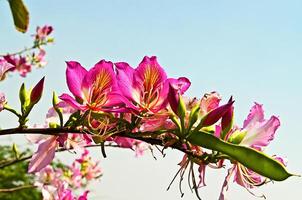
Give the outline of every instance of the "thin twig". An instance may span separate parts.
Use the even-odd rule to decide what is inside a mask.
[[[0,169],[2,169],[8,166],[31,159],[33,155],[29,155],[21,158],[8,161],[5,163],[1,165],[0,164]],[[58,152],[62,152],[67,151],[74,150],[74,148],[61,148],[55,151]],[[94,145],[89,145],[83,146],[86,148],[98,147],[102,145],[98,144],[92,144]],[[104,145],[107,147],[118,147],[118,148],[121,146],[110,144]]]
[[[4,188],[0,189],[0,193],[2,192],[4,193],[9,192],[13,192],[25,189],[30,189],[35,188],[38,186],[30,185],[22,185],[24,186],[20,186],[12,188]]]

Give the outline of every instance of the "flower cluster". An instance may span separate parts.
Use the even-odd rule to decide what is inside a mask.
[[[89,151],[86,149],[80,158],[75,161],[69,166],[53,166],[49,165],[36,174],[36,180],[35,184],[42,192],[43,200],[86,200],[89,191],[87,190],[81,195],[77,197],[73,192],[75,190],[86,187],[87,184],[92,180],[99,178],[101,175],[101,169],[96,162],[92,161],[91,157],[89,155]]]
[[[175,134],[180,139],[189,137],[192,131],[205,131],[226,142],[251,148],[261,151],[274,137],[276,131],[280,124],[279,119],[273,115],[269,120],[265,120],[262,107],[259,103],[254,105],[242,128],[233,125],[234,102],[232,98],[224,105],[220,105],[221,98],[219,94],[215,92],[207,94],[200,100],[196,98],[191,100],[183,96],[184,92],[188,89],[191,83],[187,78],[183,77],[176,79],[167,77],[166,73],[158,63],[155,57],[145,57],[135,70],[127,63],[123,62],[113,63],[109,61],[102,60],[88,71],[77,62],[67,62],[67,83],[73,97],[68,94],[63,94],[59,98],[74,108],[83,112],[89,112],[106,114],[110,113],[114,116],[125,121],[126,127],[121,126],[111,118],[91,119],[98,122],[98,130],[103,129],[102,138],[106,140],[124,128],[129,132],[137,135],[150,132],[162,131],[166,133],[159,136],[167,140],[165,147],[175,145]],[[186,169],[190,161],[199,165],[200,180],[198,185],[193,183],[196,187],[205,186],[205,171],[207,166],[217,168],[223,167],[225,159],[219,158],[230,158],[221,153],[211,154],[200,146],[187,143],[182,147],[191,152],[191,156],[186,155],[180,165],[182,170]],[[247,168],[239,162],[232,161],[233,165],[230,170],[220,196],[223,200],[229,177],[235,173],[234,182],[248,189],[261,185],[266,182],[266,178]],[[116,136],[113,140],[122,146],[131,147],[133,145],[125,139],[120,143],[120,137]],[[113,132],[107,138],[106,133]],[[275,158],[278,162],[283,159]],[[179,133],[174,132],[178,129]]]
[[[39,181],[45,199],[51,195],[58,199],[76,199],[72,194],[70,189],[85,186],[87,182],[99,176],[101,171],[88,155],[87,146],[101,147],[102,156],[106,157],[105,147],[111,146],[132,149],[138,157],[149,149],[153,153],[152,144],[164,155],[163,151],[170,147],[185,153],[179,164],[180,168],[175,177],[180,176],[180,191],[182,194],[181,183],[187,173],[190,187],[200,200],[198,189],[206,185],[206,168],[224,169],[227,165],[231,165],[222,187],[219,200],[225,199],[227,189],[232,176],[235,183],[245,188],[253,194],[251,190],[271,180],[282,181],[293,175],[285,170],[285,163],[283,158],[275,156],[269,156],[263,153],[265,149],[274,138],[280,123],[279,117],[271,116],[268,120],[264,116],[264,110],[261,104],[255,103],[242,126],[236,125],[234,117],[234,101],[232,96],[224,104],[220,95],[216,92],[207,93],[201,99],[185,97],[185,93],[192,83],[185,77],[173,78],[168,76],[155,57],[145,56],[135,69],[125,62],[114,63],[110,61],[101,60],[88,70],[75,61],[67,61],[66,78],[67,85],[71,93],[64,93],[58,97],[53,95],[53,107],[49,110],[43,130],[31,129],[36,133],[46,133],[42,135],[32,134],[27,136],[31,142],[38,144],[38,148],[32,157],[28,169],[29,173],[40,173],[43,181]],[[17,115],[20,125],[17,131],[21,132],[27,128],[28,115],[35,104],[40,100],[43,91],[44,77],[32,90],[26,91],[24,83],[20,89],[21,114],[8,106],[4,94],[0,96],[0,108],[5,109]],[[49,165],[54,158],[56,151],[80,149],[84,152],[81,158],[76,160],[68,170],[55,170]],[[43,43],[52,29],[46,28],[40,30],[36,40]],[[2,75],[12,66],[2,63]],[[196,181],[194,169],[198,165],[199,180]],[[53,193],[51,185],[59,188],[57,193]],[[86,199],[87,191],[81,198]],[[62,177],[65,177],[65,183],[61,182]],[[168,189],[175,179],[174,177]]]
[[[12,71],[17,71],[22,77],[26,77],[27,73],[31,72],[33,66],[34,67],[42,67],[46,65],[47,63],[45,60],[46,51],[41,47],[53,42],[54,38],[50,37],[50,35],[54,29],[50,26],[44,25],[46,26],[41,27],[37,27],[36,32],[33,36],[34,38],[33,46],[29,48],[25,48],[24,50],[14,53],[12,53],[2,56],[0,56],[0,65],[6,65],[5,70],[0,72],[0,80],[4,80],[6,72]]]

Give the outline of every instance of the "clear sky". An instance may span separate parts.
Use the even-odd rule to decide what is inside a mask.
[[[8,5],[5,1],[0,1],[0,53],[17,50],[31,42],[29,34],[35,32],[35,26],[46,24],[54,26],[55,44],[47,48],[49,64],[44,69],[36,70],[27,77],[26,82],[29,86],[46,74],[45,97],[34,112],[32,122],[43,122],[47,108],[51,105],[50,94],[54,90],[60,93],[67,91],[64,72],[66,60],[77,60],[88,68],[101,59],[116,61],[126,61],[135,67],[145,55],[157,55],[160,63],[166,70],[170,77],[186,76],[191,80],[192,86],[187,95],[201,97],[204,93],[216,90],[223,96],[225,101],[233,94],[235,101],[236,122],[241,125],[254,101],[264,104],[267,117],[274,114],[280,117],[282,123],[276,138],[267,150],[268,153],[287,157],[290,171],[302,174],[301,138],[302,88],[302,2],[298,0],[279,1],[275,0],[234,1],[226,0],[208,1],[204,0],[186,1],[175,0],[131,1],[122,0],[100,1],[51,0],[47,1],[27,1],[26,2],[31,14],[30,29],[27,35],[16,32],[13,27]],[[169,192],[164,191],[178,168],[176,164],[181,160],[181,153],[167,150],[167,158],[154,161],[150,154],[138,159],[134,157],[134,152],[120,150],[108,150],[109,158],[100,160],[104,170],[104,175],[100,183],[95,183],[91,189],[91,199],[118,200],[126,200],[181,199],[175,184]],[[257,194],[265,193],[268,199],[299,199],[302,194],[302,178],[293,177],[284,182],[261,187]],[[210,171],[206,177],[208,187],[200,190],[201,196],[206,200],[217,199],[226,171]],[[24,79],[17,76],[13,76],[0,85],[0,90],[6,92],[11,104],[17,105],[17,91]],[[235,185],[231,185],[229,199],[255,199],[243,189]],[[12,119],[1,113],[0,118],[1,127],[13,125]],[[188,200],[195,197],[185,188],[186,193],[183,199]],[[101,159],[100,151],[95,148],[94,155]],[[14,137],[7,140],[17,140],[22,144],[22,137]],[[61,154],[60,159],[66,159],[70,154]]]

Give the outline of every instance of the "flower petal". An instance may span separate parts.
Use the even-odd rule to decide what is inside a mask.
[[[109,61],[101,60],[92,68],[90,69],[86,75],[83,80],[82,87],[82,89],[88,89],[94,86],[100,90],[105,90],[111,87],[117,87],[116,85],[116,81],[115,74],[113,68],[113,63]]]
[[[29,174],[30,173],[38,172],[39,171],[48,165],[53,159],[55,155],[55,150],[57,145],[56,136],[54,136],[49,138],[40,144],[37,151],[36,151],[31,159],[28,170]]]
[[[259,104],[255,102],[255,104],[251,109],[249,114],[246,120],[244,121],[243,128],[249,128],[251,125],[252,127],[254,123],[258,122],[262,122],[264,119],[264,111],[261,104]]]
[[[269,120],[262,122],[255,123],[253,127],[248,126],[249,128],[248,130],[246,127],[247,132],[246,136],[245,136],[240,144],[250,146],[258,149],[267,146],[274,137],[276,131],[280,125],[280,121],[276,116],[272,116]]]
[[[130,64],[123,62],[118,62],[120,63],[115,63],[117,74],[118,87],[123,95],[130,100],[137,102],[140,102],[140,93],[138,89],[138,87],[135,87],[134,76],[133,78],[135,70],[128,65]]]
[[[84,76],[87,74],[87,70],[81,66],[81,64],[77,62],[73,61],[66,62],[67,64],[66,74],[67,84],[69,89],[74,96],[82,99],[83,98],[82,95],[81,87]]]
[[[145,91],[149,91],[154,90],[159,87],[166,81],[167,77],[167,76],[163,68],[158,64],[156,56],[149,57],[145,56],[135,71],[135,77],[138,77],[137,81],[138,81],[143,84]]]
[[[202,116],[206,115],[206,114],[212,110],[216,109],[218,107],[221,100],[221,99],[220,95],[217,92],[213,91],[215,92],[208,93],[203,96],[200,103],[200,111]]]
[[[5,77],[6,72],[8,71],[12,68],[14,68],[14,66],[6,61],[7,60],[1,59],[0,60],[0,80],[3,80]]]
[[[186,92],[189,87],[190,87],[191,83],[188,78],[184,77],[181,77],[177,79],[171,78],[168,79],[168,80],[171,86],[176,90],[180,92],[180,94],[184,94],[184,92]]]
[[[74,98],[69,95],[65,93],[60,96],[58,97],[62,100],[74,108],[78,110],[85,110],[86,108],[86,106],[79,104]]]
[[[234,169],[234,167],[233,167],[229,169],[228,168],[228,173],[226,177],[225,178],[222,188],[220,193],[219,200],[224,200],[226,199],[225,195],[228,189],[228,184],[233,173]]]

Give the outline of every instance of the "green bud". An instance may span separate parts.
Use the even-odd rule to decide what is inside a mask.
[[[232,134],[228,140],[228,142],[235,144],[241,144],[239,143],[243,140],[247,133],[247,131],[243,131],[237,130],[233,133]]]
[[[192,109],[189,116],[189,129],[191,129],[194,124],[198,119],[199,115],[200,105],[198,104],[196,104]]]
[[[179,118],[182,119],[184,119],[186,114],[186,106],[181,95],[179,95],[179,102],[177,111],[178,111],[177,113]]]
[[[13,142],[12,151],[14,152],[16,159],[19,159],[20,155],[19,151],[16,144],[14,143]]]
[[[59,117],[60,123],[61,128],[63,125],[63,116],[62,109],[57,106],[57,105],[59,101],[59,100],[55,92],[53,92],[53,97],[52,101],[53,107],[57,113]]]
[[[59,128],[60,127],[57,123],[53,122],[50,122],[49,124],[49,128]]]
[[[20,88],[19,93],[19,98],[21,105],[21,110],[22,114],[24,114],[29,103],[29,94],[26,90],[25,84],[23,83]]]

